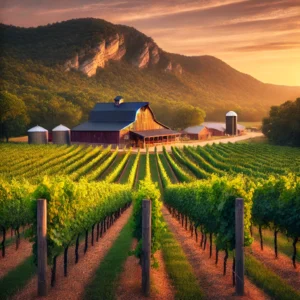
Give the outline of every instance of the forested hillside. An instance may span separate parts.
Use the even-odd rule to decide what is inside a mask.
[[[234,110],[239,113],[239,120],[257,121],[266,116],[271,105],[277,105],[289,99],[294,99],[300,95],[300,87],[292,87],[276,86],[262,83],[248,75],[238,72],[220,60],[211,56],[187,57],[165,52],[150,38],[130,27],[112,24],[99,19],[77,19],[35,28],[22,28],[4,25],[0,25],[0,70],[1,84],[0,89],[20,98],[25,104],[29,122],[26,126],[39,124],[50,129],[55,125],[63,123],[71,127],[86,119],[89,112],[96,102],[109,102],[120,93],[126,101],[149,101],[158,119],[162,122],[175,128],[182,128],[202,120],[205,111],[207,120],[223,120],[225,111]],[[188,115],[188,123],[182,119]]]

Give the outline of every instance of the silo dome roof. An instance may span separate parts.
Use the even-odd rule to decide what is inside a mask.
[[[70,131],[70,129],[65,126],[61,124],[60,125],[56,127],[53,129],[51,130],[54,131]]]
[[[46,129],[42,127],[37,125],[37,126],[34,127],[28,130],[28,132],[48,132],[48,130],[46,130]]]
[[[237,114],[233,111],[229,111],[226,115],[227,116],[236,116],[237,118]]]

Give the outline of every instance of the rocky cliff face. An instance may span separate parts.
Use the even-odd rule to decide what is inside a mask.
[[[104,68],[106,63],[110,60],[120,60],[126,55],[126,47],[124,35],[118,33],[107,38],[96,46],[88,51],[83,51],[77,54],[71,59],[65,62],[64,66],[66,71],[73,69],[79,70],[90,77],[96,74],[97,68]],[[135,52],[129,60],[130,63],[140,69],[156,66],[158,65],[163,55],[163,51],[159,49],[157,45],[154,42],[150,41],[144,43],[141,47],[137,48]],[[168,63],[164,70],[169,72],[173,72],[177,74],[182,74],[182,67],[177,63],[172,64],[169,60]]]
[[[139,49],[138,50],[132,59],[132,64],[142,69],[150,66],[154,66],[157,65],[160,60],[160,51],[156,44],[152,42],[147,42],[145,43],[144,43],[143,47]]]
[[[182,67],[179,63],[168,61],[166,67],[164,69],[165,72],[171,72],[176,74],[181,75],[183,71]]]
[[[120,60],[124,56],[126,52],[126,48],[124,44],[124,36],[117,34],[103,41],[93,48],[88,51],[85,51],[75,55],[75,57],[65,63],[65,70],[68,71],[72,69],[79,70],[89,76],[89,77],[95,75],[98,67],[103,68],[105,67],[105,63],[110,60]]]

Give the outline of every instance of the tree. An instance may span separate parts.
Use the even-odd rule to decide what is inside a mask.
[[[5,137],[7,142],[8,142],[10,136],[15,135],[21,134],[24,130],[27,123],[28,125],[29,119],[27,113],[26,107],[23,100],[12,94],[6,91],[1,91],[0,94],[0,136]]]
[[[288,101],[279,106],[272,106],[268,118],[263,119],[263,125],[262,130],[264,134],[268,137],[269,141],[279,145],[300,146],[300,97],[293,102]]]
[[[205,116],[205,112],[202,110],[198,108],[196,108],[190,105],[181,105],[174,113],[174,120],[173,118],[175,128],[184,129],[190,126],[194,126],[199,125],[204,121]]]
[[[199,125],[204,122],[204,119],[206,115],[204,111],[191,105],[184,103],[176,103],[171,101],[166,103],[161,104],[154,104],[150,107],[153,107],[154,113],[157,119],[166,125],[172,128],[177,129],[183,129],[192,126]]]

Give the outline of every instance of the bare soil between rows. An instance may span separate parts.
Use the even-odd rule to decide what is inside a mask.
[[[15,243],[10,244],[12,245],[7,246],[5,250],[6,254],[4,258],[3,258],[0,253],[0,279],[4,277],[7,273],[15,268],[29,257],[31,256],[32,252],[32,243],[27,240],[28,239],[21,238],[20,241],[19,248],[17,251]]]
[[[256,258],[263,263],[266,267],[270,269],[284,280],[287,284],[291,286],[296,290],[300,291],[300,273],[299,262],[296,270],[292,264],[292,259],[285,255],[279,252],[277,260],[275,257],[274,250],[266,245],[265,244],[263,252],[260,247],[260,243],[258,241],[254,241],[252,244],[250,253]]]
[[[215,246],[212,254],[212,258],[209,258],[209,242],[205,251],[200,248],[199,241],[196,243],[195,239],[191,238],[190,232],[185,230],[177,220],[170,215],[167,209],[163,206],[163,215],[171,231],[182,247],[190,264],[191,264],[201,289],[202,289],[207,299],[253,299],[257,300],[262,299],[271,299],[264,292],[253,284],[245,277],[245,296],[239,297],[235,295],[235,289],[232,283],[232,259],[228,259],[227,266],[227,274],[223,277],[223,263],[224,253],[219,252],[219,262],[217,266],[215,263]]]
[[[129,256],[125,262],[124,269],[120,277],[119,286],[117,292],[117,300],[130,300],[149,299],[158,300],[162,299],[167,300],[174,300],[174,290],[170,282],[165,266],[163,259],[161,249],[154,254],[158,262],[159,266],[157,269],[153,268],[151,270],[151,295],[148,297],[144,297],[142,293],[141,287],[142,277],[141,271],[141,267],[139,263],[139,259],[134,256]],[[130,248],[135,249],[137,242],[136,240],[133,240],[132,247]]]
[[[13,298],[18,300],[41,299],[61,300],[74,299],[83,299],[84,292],[85,288],[92,279],[99,265],[117,238],[121,230],[128,221],[132,211],[132,206],[124,212],[116,222],[112,225],[97,243],[95,238],[94,246],[92,247],[89,239],[89,247],[87,252],[84,256],[83,249],[84,251],[84,242],[81,242],[79,249],[79,262],[75,265],[75,247],[70,247],[69,252],[68,277],[64,277],[63,268],[63,256],[57,257],[57,265],[56,284],[54,288],[50,288],[50,281],[51,271],[48,267],[48,275],[49,291],[47,297],[37,297],[37,275],[29,282],[25,288],[16,294]]]

